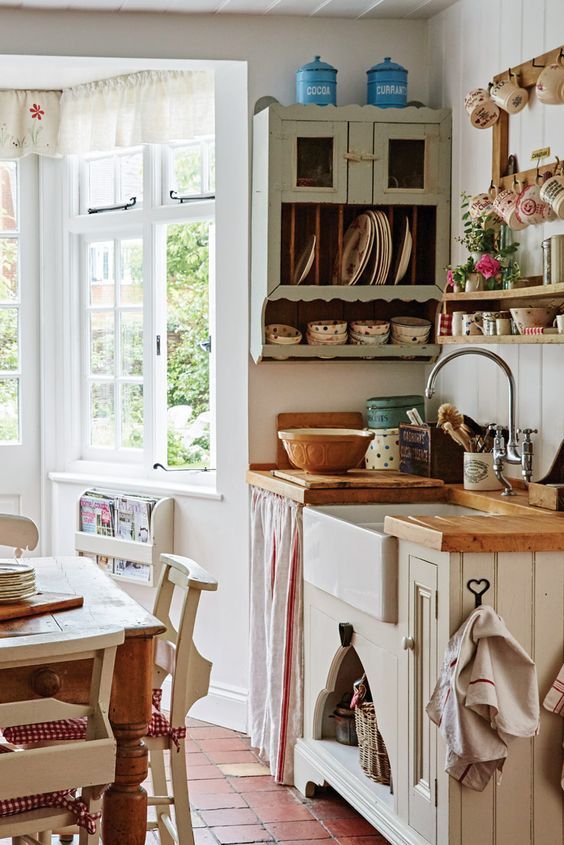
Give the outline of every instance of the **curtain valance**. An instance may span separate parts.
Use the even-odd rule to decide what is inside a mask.
[[[17,158],[31,153],[53,156],[107,151],[117,147],[128,147],[146,143],[162,143],[214,133],[214,82],[212,73],[205,71],[144,71],[80,85],[60,91],[40,91],[22,90],[0,91],[0,158]]]

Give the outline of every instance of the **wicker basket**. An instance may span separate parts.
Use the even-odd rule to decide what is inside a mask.
[[[390,764],[384,741],[378,729],[374,705],[370,702],[358,703],[355,709],[355,721],[360,754],[360,764],[366,775],[375,782],[390,785]]]

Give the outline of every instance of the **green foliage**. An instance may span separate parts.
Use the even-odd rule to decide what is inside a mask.
[[[19,409],[18,394],[18,379],[12,378],[0,380],[0,442],[17,442],[19,431],[18,418]]]

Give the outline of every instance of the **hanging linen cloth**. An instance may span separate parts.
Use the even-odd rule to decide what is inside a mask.
[[[463,785],[477,791],[482,791],[496,771],[499,779],[513,737],[533,737],[538,731],[540,709],[535,664],[507,629],[502,620],[490,606],[479,606],[468,618],[449,641],[445,654],[440,676],[426,711],[430,718],[439,728],[447,747],[445,771]]]
[[[251,500],[251,645],[249,711],[251,744],[259,749],[261,757],[269,763],[272,774],[278,783],[293,784],[293,752],[296,739],[302,735],[303,715],[303,597],[301,537],[302,529],[302,507],[287,499],[252,487]]]
[[[41,155],[54,156],[58,155],[58,136],[60,120],[61,91],[20,90],[0,90],[0,158],[9,159],[19,158],[33,153]]]
[[[558,675],[553,682],[550,689],[544,698],[543,705],[546,710],[564,717],[564,664]],[[563,762],[561,782],[562,789],[564,789],[564,764]]]
[[[165,143],[214,133],[214,76],[209,71],[161,71],[149,70],[80,85],[63,90],[61,98],[61,113],[58,148],[60,154],[82,154],[150,143]]]

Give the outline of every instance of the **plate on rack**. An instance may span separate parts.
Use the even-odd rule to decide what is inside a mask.
[[[412,237],[409,228],[409,221],[407,217],[405,220],[405,225],[404,234],[402,239],[402,243],[394,279],[394,284],[398,284],[403,279],[408,268],[412,250]]]
[[[341,262],[339,267],[338,254],[336,259],[332,282],[339,285],[354,285],[364,270],[369,257],[371,245],[373,241],[374,225],[371,218],[368,214],[364,213],[357,216],[352,222],[345,233],[343,240],[343,246]]]
[[[374,211],[370,211],[365,212],[371,217],[374,233],[373,243],[367,263],[366,285],[374,285],[377,276],[382,247],[381,242],[380,228],[378,223],[378,219]]]
[[[306,278],[313,264],[315,255],[316,239],[316,235],[312,234],[299,255],[294,271],[292,279],[292,285],[300,285]]]
[[[376,284],[385,284],[389,271],[391,261],[392,245],[391,231],[389,222],[387,216],[382,212],[376,212],[380,223],[381,235],[384,246],[380,269]]]

